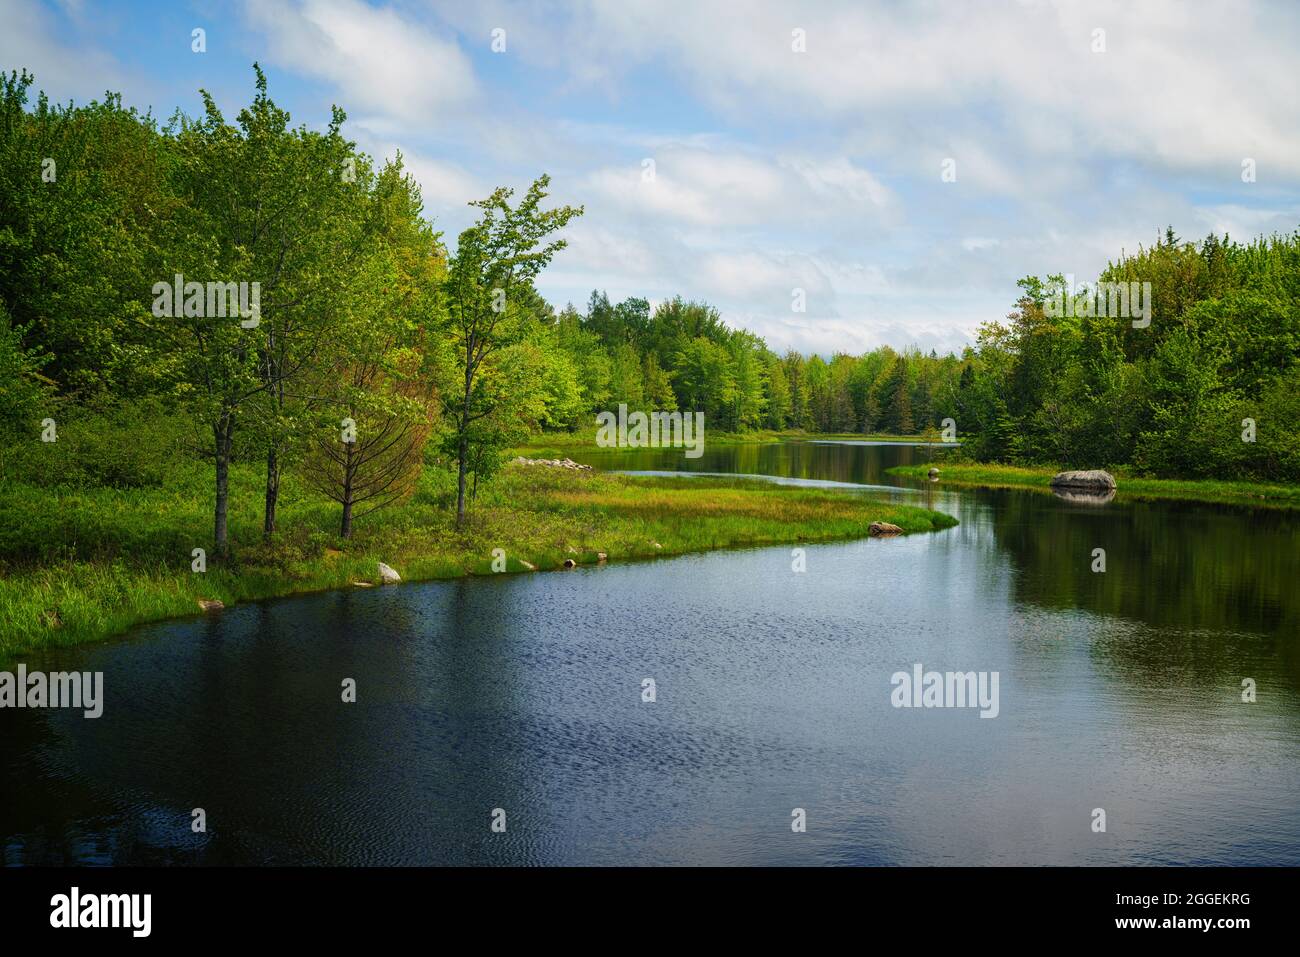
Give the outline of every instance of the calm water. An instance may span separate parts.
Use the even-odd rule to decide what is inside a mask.
[[[68,712],[0,711],[0,845],[5,863],[909,864],[1300,863],[1300,517],[1217,507],[1150,503],[1070,504],[1040,493],[911,487],[884,494],[955,513],[962,525],[937,534],[807,547],[807,572],[792,573],[790,548],[765,548],[577,570],[334,593],[231,608],[221,616],[146,627],[119,641],[27,658],[29,668],[105,671],[106,713],[96,721]],[[925,449],[809,444],[712,448],[698,461],[668,451],[592,456],[586,460],[619,469],[734,472],[897,487],[885,467],[926,457]],[[929,671],[998,671],[1000,715],[987,721],[970,709],[893,709],[890,676],[920,662]],[[340,703],[342,679],[357,680],[358,703]],[[190,832],[194,807],[206,809],[208,833]],[[806,809],[807,833],[791,832],[791,809]],[[1092,549],[1106,548],[1107,572],[1091,573]],[[506,833],[491,833],[491,809],[506,810]],[[1241,679],[1255,679],[1258,701],[1241,702]],[[1091,832],[1092,809],[1106,809],[1107,832]],[[640,700],[645,677],[656,680],[656,702]]]

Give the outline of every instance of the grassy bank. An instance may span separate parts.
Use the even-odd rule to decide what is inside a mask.
[[[337,538],[338,508],[289,481],[282,492],[281,523],[287,530],[268,545],[260,544],[261,475],[255,467],[238,467],[232,473],[232,537],[237,550],[230,566],[191,572],[191,549],[209,546],[211,496],[203,468],[180,466],[161,488],[60,490],[10,483],[0,488],[0,662],[33,647],[98,640],[140,623],[196,613],[198,598],[236,602],[341,587],[376,579],[378,560],[394,566],[407,581],[491,573],[492,549],[505,549],[509,571],[559,568],[568,557],[581,564],[595,563],[601,551],[612,561],[728,547],[863,537],[872,521],[889,521],[913,533],[956,525],[949,515],[883,502],[858,492],[784,487],[732,479],[656,479],[536,467],[510,467],[480,493],[467,528],[457,531],[452,521],[450,476],[428,470],[416,495],[404,505],[360,519],[351,542]]]
[[[1159,479],[1135,477],[1116,470],[1117,498],[1178,500],[1225,504],[1243,504],[1259,507],[1300,508],[1300,486],[1238,481]],[[1050,493],[1050,479],[1060,470],[1051,468],[1023,467],[1004,465],[936,462],[941,474],[941,483],[964,486],[1033,488]],[[925,479],[930,465],[910,465],[891,468],[888,473],[910,478]]]

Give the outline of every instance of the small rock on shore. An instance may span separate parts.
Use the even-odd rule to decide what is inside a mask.
[[[560,459],[531,459],[520,456],[512,460],[515,465],[542,466],[575,470],[593,470],[592,466],[577,463],[568,458]]]

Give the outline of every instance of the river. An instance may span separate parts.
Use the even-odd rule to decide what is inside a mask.
[[[696,461],[670,449],[574,455],[606,468],[741,473],[885,487],[879,494],[951,512],[962,524],[939,533],[806,546],[801,573],[788,545],[576,569],[329,593],[236,606],[219,615],[144,626],[118,640],[27,656],[28,669],[104,671],[103,717],[53,710],[0,711],[0,850],[5,864],[1279,864],[1300,865],[1300,520],[1296,513],[1164,502],[1069,503],[1038,491],[953,489],[889,477],[889,465],[925,460],[930,451],[905,445],[797,443],[711,447]],[[982,718],[978,708],[895,708],[893,674],[927,670],[997,674],[997,717]],[[357,702],[341,702],[341,682],[356,680]],[[192,830],[193,809],[203,808],[206,831]],[[1106,571],[1092,571],[1097,549],[1105,549]]]

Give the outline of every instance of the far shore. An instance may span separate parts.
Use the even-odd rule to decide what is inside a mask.
[[[1112,472],[1117,481],[1116,500],[1156,499],[1290,509],[1300,508],[1300,486],[1244,481],[1165,479],[1133,476],[1122,470]],[[931,464],[896,466],[887,470],[888,474],[920,480],[927,479],[930,468],[939,468],[939,483],[965,487],[1026,488],[1051,494],[1050,480],[1060,469],[1046,466],[1034,467],[971,463],[948,463],[937,461]]]
[[[932,435],[909,435],[846,433],[819,433],[796,430],[775,431],[769,430],[758,430],[751,432],[735,433],[707,432],[704,444],[705,451],[711,446],[726,446],[756,444],[772,444],[790,441],[825,442],[876,442],[918,445],[943,445],[950,447],[937,432]],[[574,433],[561,432],[537,434],[511,452],[526,457],[550,457],[577,450],[596,452],[636,451],[636,449],[608,449],[597,446],[594,430]]]

